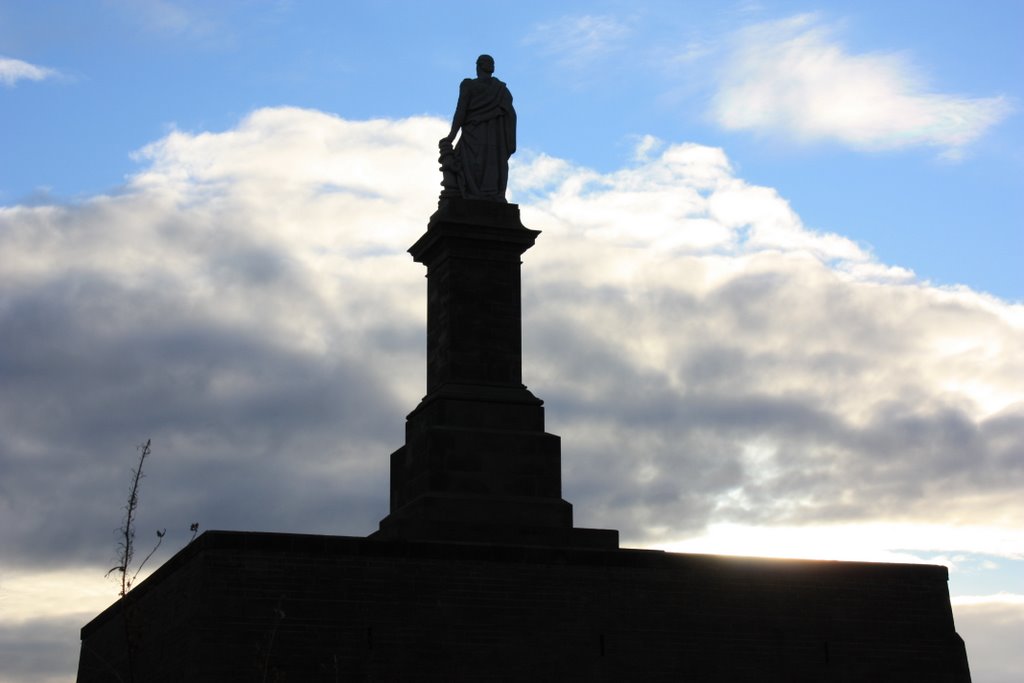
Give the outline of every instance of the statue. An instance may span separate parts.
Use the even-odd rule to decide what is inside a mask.
[[[439,141],[441,170],[443,174],[441,200],[452,197],[500,202],[504,202],[508,176],[508,159],[516,151],[516,114],[512,104],[512,97],[505,83],[494,77],[494,58],[488,55],[481,55],[476,62],[477,78],[462,80],[457,106],[449,135]],[[459,143],[453,147],[453,142],[461,128]]]

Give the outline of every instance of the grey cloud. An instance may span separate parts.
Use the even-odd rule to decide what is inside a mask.
[[[0,305],[0,469],[1,541],[15,550],[4,561],[22,565],[109,561],[136,443],[153,437],[154,453],[142,493],[140,533],[169,526],[168,553],[187,540],[187,526],[366,534],[386,510],[388,453],[402,443],[403,420],[423,390],[423,273],[402,254],[427,221],[409,228],[407,205],[347,197],[341,205],[318,188],[350,184],[346,169],[358,167],[383,178],[406,157],[434,159],[432,120],[359,125],[313,112],[282,108],[246,118],[246,150],[233,149],[231,137],[209,134],[200,148],[179,132],[171,144],[154,146],[153,163],[119,195],[55,209],[9,210],[0,215],[0,248],[6,256]],[[866,258],[841,243],[829,254],[772,192],[754,192],[773,222],[790,220],[785,243],[751,245],[747,225],[722,225],[708,210],[759,219],[720,151],[674,145],[622,176],[601,176],[589,193],[571,193],[564,181],[582,171],[566,166],[553,188],[533,188],[545,235],[524,258],[524,380],[547,403],[549,431],[563,436],[565,492],[582,524],[619,528],[628,544],[684,538],[717,521],[800,524],[827,521],[990,519],[986,504],[1024,484],[1024,423],[1019,385],[1021,333],[1006,304],[914,283],[888,283],[852,276],[836,264],[837,253]],[[649,208],[663,218],[662,193],[685,192],[709,173],[720,180],[698,189],[715,201],[686,204],[680,219],[706,224],[723,236],[713,244],[673,241],[671,224],[659,217],[656,246],[623,249],[614,233],[586,233],[570,220],[618,192],[650,184]],[[196,189],[175,179],[179,153],[195,168],[221,168],[201,155],[213,154],[232,171]],[[275,134],[285,120],[301,132],[294,145],[331,136],[352,142],[326,151],[317,143],[292,154]],[[314,155],[330,153],[348,163],[317,164]],[[295,186],[281,189],[295,163]],[[981,401],[1012,402],[990,411]]]
[[[82,625],[79,618],[54,618],[50,619],[35,619],[15,625],[0,623],[0,659],[3,663],[3,675],[5,680],[27,681],[54,680],[71,677],[77,669],[78,649],[78,632]]]
[[[215,310],[196,310],[181,299],[179,283],[167,284],[168,274],[154,278],[159,286],[126,284],[100,272],[56,273],[50,280],[16,288],[0,312],[0,370],[4,379],[0,391],[0,462],[2,499],[10,512],[0,532],[5,545],[19,550],[6,561],[29,565],[73,558],[106,563],[113,543],[109,532],[119,524],[129,469],[137,458],[132,446],[152,436],[155,450],[143,489],[143,521],[154,528],[199,521],[205,526],[367,533],[382,514],[386,452],[400,443],[404,406],[396,400],[382,367],[367,366],[361,340],[339,328],[327,354],[314,354],[285,346],[253,329],[218,319]],[[410,339],[409,330],[402,323],[371,328],[367,337]],[[249,275],[249,260],[231,257],[229,271]],[[245,305],[258,309],[267,302],[255,295]],[[403,350],[383,349],[385,358]],[[378,463],[369,469],[359,458]],[[332,478],[316,476],[326,468]]]
[[[1023,483],[1015,454],[1024,453],[1024,431],[1014,410],[984,419],[966,396],[944,389],[938,376],[950,367],[931,347],[952,329],[969,336],[1012,339],[1017,332],[984,307],[920,288],[852,282],[828,272],[827,265],[794,268],[781,259],[752,273],[743,269],[701,295],[672,279],[646,284],[642,296],[614,284],[588,285],[554,277],[528,295],[526,347],[543,358],[529,360],[543,378],[557,377],[559,382],[538,392],[548,400],[551,428],[564,436],[567,459],[566,481],[581,502],[601,510],[601,524],[618,526],[632,543],[679,536],[711,519],[759,524],[796,524],[893,518],[934,521],[946,515],[982,521],[988,513],[973,501]],[[983,354],[959,357],[974,378],[992,372]],[[653,367],[637,348],[638,337],[666,358]],[[1011,374],[1017,369],[1011,356],[995,361]],[[657,475],[642,483],[635,477],[644,466]],[[749,447],[767,452],[751,460]],[[620,263],[634,257],[619,251]]]

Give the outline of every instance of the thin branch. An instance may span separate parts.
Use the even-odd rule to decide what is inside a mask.
[[[129,585],[133,584],[136,578],[144,566],[160,546],[166,533],[166,529],[156,531],[158,541],[140,564],[134,573],[130,582]]]
[[[121,550],[120,563],[111,569],[107,574],[117,571],[121,572],[121,583],[120,596],[125,597],[139,571],[129,578],[129,567],[134,555],[135,515],[138,504],[138,493],[143,471],[145,459],[151,453],[151,440],[147,439],[145,443],[139,446],[141,453],[137,467],[132,470],[132,482],[127,503],[124,508],[126,512],[123,525],[120,530],[122,538],[119,544]],[[158,534],[162,539],[162,534]],[[147,559],[151,556],[151,552]]]

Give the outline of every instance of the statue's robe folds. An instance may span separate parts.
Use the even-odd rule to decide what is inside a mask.
[[[508,176],[508,158],[516,151],[516,115],[512,102],[512,97],[505,83],[492,77],[485,79],[464,79],[461,84],[457,111],[464,112],[461,124],[461,138],[455,147],[458,181],[464,198],[504,202]]]

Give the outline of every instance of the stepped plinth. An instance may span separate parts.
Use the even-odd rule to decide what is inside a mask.
[[[543,403],[522,383],[521,258],[541,232],[523,227],[516,204],[449,198],[430,219],[426,233],[408,250],[416,261],[427,267],[427,394],[406,420],[406,443],[391,455],[390,512],[373,538],[614,548],[618,545],[617,531],[573,528],[571,504],[561,498],[560,437],[546,432]]]

